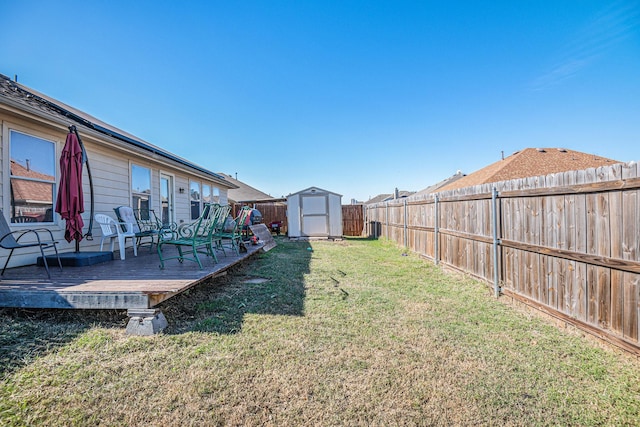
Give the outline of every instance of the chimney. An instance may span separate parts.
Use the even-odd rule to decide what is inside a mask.
[[[30,159],[26,159],[26,167],[27,171],[28,171],[32,170],[30,168]]]
[[[396,187],[394,191],[394,199],[398,199],[399,197],[399,191],[397,187]]]

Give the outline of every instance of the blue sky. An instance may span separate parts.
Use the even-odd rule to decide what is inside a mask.
[[[343,203],[401,189],[418,191],[459,171],[470,173],[522,148],[533,147],[564,147],[624,161],[640,160],[640,4],[636,1],[543,0],[535,1],[242,1],[68,1],[0,0],[0,73],[18,77],[19,82],[214,171],[238,175],[239,179],[278,198],[314,185],[344,195]]]

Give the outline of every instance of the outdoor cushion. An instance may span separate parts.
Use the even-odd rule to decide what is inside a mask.
[[[125,223],[129,223],[133,225],[133,233],[140,233],[141,231],[137,223],[137,219],[135,217],[132,207],[122,206],[118,208],[119,212],[119,217],[120,221]]]
[[[230,216],[228,216],[225,220],[223,228],[224,233],[225,232],[232,232],[234,229],[236,225],[236,221]]]

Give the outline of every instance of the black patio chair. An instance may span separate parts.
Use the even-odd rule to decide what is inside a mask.
[[[1,209],[0,212],[0,247],[4,249],[11,250],[0,275],[4,275],[6,268],[15,249],[39,247],[47,274],[50,279],[51,277],[44,250],[53,247],[61,272],[62,270],[62,265],[56,245],[58,242],[54,240],[51,231],[43,228],[37,229],[21,229],[12,232]],[[49,240],[44,240],[40,237],[40,233],[48,233]],[[31,235],[32,240],[24,241]],[[25,240],[20,241],[24,236]]]

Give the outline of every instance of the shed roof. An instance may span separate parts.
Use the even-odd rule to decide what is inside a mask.
[[[318,187],[310,187],[305,189],[294,193],[289,194],[287,197],[310,192],[320,192],[332,194],[337,196],[342,197],[342,195],[337,193],[322,189]]]
[[[439,188],[438,191],[445,191],[478,185],[529,177],[546,175],[556,173],[612,165],[621,162],[596,155],[562,148],[526,148],[470,174]]]
[[[14,106],[23,110],[28,110],[36,113],[41,116],[62,120],[68,122],[72,120],[80,132],[83,128],[90,129],[146,151],[210,176],[217,182],[224,183],[230,188],[234,188],[233,184],[226,182],[225,178],[205,168],[178,156],[98,119],[86,113],[18,83],[13,81],[7,76],[0,74],[0,103]]]

